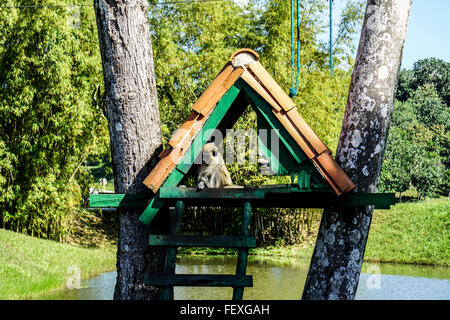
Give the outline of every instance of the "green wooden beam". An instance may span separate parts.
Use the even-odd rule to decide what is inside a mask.
[[[173,188],[163,187],[160,190],[160,197],[164,199],[263,199],[267,190],[260,188],[209,188],[199,191],[195,188],[191,188],[177,187]]]
[[[159,287],[163,286],[200,286],[223,287],[253,287],[253,281],[252,276],[220,275],[204,274],[206,275],[182,274],[176,274],[172,275],[166,274],[148,274],[144,281],[146,285]]]
[[[250,201],[244,201],[242,209],[242,223],[241,228],[242,236],[247,237],[249,236],[249,231],[251,219],[251,205]],[[236,270],[236,276],[243,276],[246,274],[248,255],[248,248],[240,248],[238,251],[238,256]],[[233,295],[232,300],[243,300],[244,287],[233,287]]]
[[[130,207],[139,208],[146,207],[149,203],[152,198],[151,194],[114,194],[107,193],[103,194],[90,194],[89,199],[89,206],[92,208],[99,208],[122,207]]]
[[[244,200],[251,200],[252,206],[257,207],[290,208],[315,208],[356,206],[373,205],[378,209],[388,209],[397,202],[394,193],[361,193],[353,192],[337,197],[332,191],[308,191],[298,187],[246,188],[214,188],[198,191],[194,188],[160,188],[161,198],[175,200],[175,199],[186,200],[186,205],[193,206],[191,205],[199,206],[203,205],[214,206],[222,206],[237,207],[241,205]]]
[[[233,248],[256,248],[256,239],[252,237],[237,236],[233,237],[227,236],[194,236],[172,235],[158,235],[152,234],[149,238],[149,244],[152,246],[163,246],[186,247],[210,247]]]
[[[258,116],[258,126],[261,126],[266,129],[278,129],[278,136],[281,142],[279,146],[279,160],[278,167],[280,170],[276,173],[280,175],[295,173],[299,173],[306,170],[310,176],[309,180],[315,181],[316,183],[308,184],[303,188],[312,190],[326,187],[327,190],[331,190],[330,186],[323,177],[312,162],[308,159],[306,155],[298,144],[280,122],[276,116],[274,115],[272,107],[257,93],[246,83],[243,81],[238,83],[240,83],[244,91],[252,102],[252,105]],[[272,162],[274,157],[268,157],[266,148],[262,148],[266,155]],[[309,181],[303,181],[306,183]]]
[[[377,209],[389,209],[391,205],[395,205],[397,202],[397,200],[394,193],[360,193],[356,192],[354,193],[350,193],[342,195],[337,202],[337,206],[343,207],[348,206],[358,206],[373,205]]]
[[[172,236],[176,236],[180,232],[182,216],[184,212],[185,208],[183,201],[177,201],[174,212],[171,217],[170,234]],[[164,271],[165,274],[175,274],[176,265],[177,247],[172,246],[167,248],[165,260]],[[174,294],[173,286],[161,288],[160,293],[160,300],[173,300]]]

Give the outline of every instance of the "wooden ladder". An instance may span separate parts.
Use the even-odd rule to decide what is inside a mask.
[[[249,229],[251,218],[251,205],[249,201],[244,201],[242,209],[242,217],[241,236],[188,236],[180,235],[181,221],[185,206],[182,200],[176,202],[174,212],[171,217],[170,235],[150,235],[149,246],[163,246],[167,247],[166,259],[163,273],[155,274],[147,274],[145,284],[151,286],[160,287],[160,300],[173,300],[174,296],[173,286],[199,286],[222,287],[233,287],[233,300],[243,300],[244,287],[253,287],[253,280],[251,275],[246,275],[247,262],[248,258],[248,248],[252,248],[256,247],[256,242],[255,238],[249,236]],[[175,270],[177,251],[177,247],[211,247],[234,248],[238,248],[238,257],[236,271],[236,275],[217,275],[207,274],[203,275],[185,274],[175,274]]]

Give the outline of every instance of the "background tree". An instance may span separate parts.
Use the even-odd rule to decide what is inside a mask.
[[[439,95],[434,85],[428,83],[419,87],[413,92],[408,100],[417,115],[417,120],[426,127],[431,127],[434,125],[441,125],[446,127],[446,129],[450,129],[450,109],[448,104],[445,104]]]
[[[389,135],[384,158],[379,189],[383,191],[392,191],[402,193],[409,189],[411,184],[411,171],[415,152],[416,152],[414,145],[411,143],[409,131],[403,129],[398,127],[392,127],[389,131]]]
[[[91,105],[91,92],[101,81],[101,71],[97,40],[91,34],[95,34],[94,13],[91,7],[79,7],[73,12],[64,7],[52,8],[0,8],[0,218],[2,227],[46,238],[65,240],[73,229],[75,220],[85,213],[79,208],[83,197],[87,195],[89,182],[93,181],[89,172],[85,171],[83,165],[88,155],[104,152],[107,141],[106,122],[100,110]],[[29,1],[2,1],[2,6],[30,5]],[[60,2],[50,0],[39,2],[43,5],[53,5]],[[73,23],[75,13],[78,22]]]
[[[448,105],[450,105],[450,63],[444,61],[440,59],[434,58],[426,58],[418,61],[414,63],[413,68],[415,81],[413,83],[413,87],[417,88],[425,85],[426,84],[433,84],[442,100]]]
[[[408,97],[404,102],[397,102],[394,109],[392,123],[387,145],[380,185],[380,190],[396,191],[401,193],[413,186],[416,190],[420,199],[429,196],[434,196],[438,193],[448,195],[450,182],[446,173],[449,169],[450,147],[450,109],[448,104],[444,102],[436,87],[436,81],[442,78],[423,75],[425,69],[432,74],[443,74],[442,68],[447,64],[436,59],[426,59],[414,64],[414,70],[403,70],[399,78],[399,88],[396,95],[400,99]],[[439,83],[441,89],[447,87],[450,80]],[[423,86],[416,87],[417,82],[424,82]],[[439,69],[430,69],[431,67]]]
[[[407,100],[414,91],[414,84],[415,79],[414,75],[414,71],[412,70],[403,69],[400,73],[398,79],[398,83],[396,95],[396,99],[403,102]]]
[[[448,106],[450,103],[450,63],[433,57],[419,60],[414,63],[412,70],[403,70],[400,74],[397,94],[396,98],[401,101],[406,101],[415,90],[426,84],[430,84],[434,85],[442,101]]]

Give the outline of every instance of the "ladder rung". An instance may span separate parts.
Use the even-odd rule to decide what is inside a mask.
[[[256,248],[256,239],[252,237],[236,236],[237,237],[219,236],[194,236],[172,235],[159,235],[151,234],[149,240],[149,244],[152,246],[162,246],[185,247],[212,247],[235,248]]]
[[[205,275],[183,274],[152,274],[145,277],[145,284],[151,286],[200,286],[223,287],[253,287],[253,282],[251,275],[238,276],[234,275]]]

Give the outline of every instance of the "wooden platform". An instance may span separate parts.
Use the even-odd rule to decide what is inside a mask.
[[[159,197],[170,202],[181,200],[188,206],[240,207],[245,200],[251,201],[252,207],[291,208],[314,208],[337,207],[347,207],[373,205],[377,209],[389,209],[391,205],[396,204],[395,193],[363,193],[353,192],[342,195],[338,197],[333,192],[327,191],[306,191],[295,185],[285,185],[250,187],[222,188],[214,188],[198,191],[194,188],[185,188],[181,187],[167,188],[161,188],[159,192]],[[152,195],[96,194],[90,195],[90,207],[146,207],[152,199]]]

